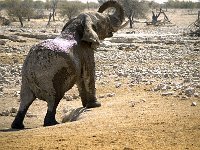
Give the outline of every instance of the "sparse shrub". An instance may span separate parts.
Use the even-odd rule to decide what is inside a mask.
[[[7,0],[6,2],[7,8],[6,8],[9,15],[9,16],[16,17],[19,19],[21,26],[22,28],[23,26],[23,18],[26,17],[30,19],[31,15],[32,17],[33,11],[32,0],[23,0],[25,1],[19,0]]]
[[[62,16],[67,16],[69,20],[70,19],[74,17],[79,14],[79,13],[85,9],[85,5],[79,1],[66,1],[62,3],[60,3],[60,12]]]
[[[165,3],[166,7],[169,8],[176,8],[187,9],[200,8],[200,0],[199,2],[185,1],[171,0],[167,0],[169,1]]]
[[[36,9],[34,12],[33,19],[42,19],[48,16],[45,15],[45,14],[43,9]]]

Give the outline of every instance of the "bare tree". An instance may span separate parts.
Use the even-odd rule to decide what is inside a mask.
[[[33,6],[33,0],[25,0],[23,1],[22,2],[23,8],[26,14],[25,15],[28,19],[29,22],[31,17],[32,16],[34,11]]]
[[[51,1],[52,7],[51,5],[52,9],[52,13],[53,21],[55,21],[55,15],[58,3],[58,0],[52,0],[52,3]]]
[[[80,12],[84,10],[85,6],[84,4],[79,1],[66,1],[60,4],[60,9],[61,11],[60,12],[62,16],[66,16],[65,15],[69,18],[67,19],[70,19],[74,17],[80,13]]]
[[[46,0],[45,5],[45,9],[49,10],[51,6],[50,0]]]
[[[200,37],[200,11],[198,11],[198,15],[197,20],[188,26],[188,28],[190,31],[189,35],[192,36],[196,36]]]
[[[19,0],[8,0],[6,1],[8,14],[11,16],[16,17],[18,18],[22,28],[23,26],[23,18],[26,17],[30,17],[31,15],[32,13],[33,15],[33,9],[29,8],[32,6],[30,4],[32,0],[23,0],[25,1]]]
[[[128,17],[130,24],[130,28],[134,27],[133,26],[133,24],[134,18],[143,17],[145,17],[145,15],[148,10],[148,3],[146,1],[130,0],[119,0],[123,6],[125,11],[126,16]]]
[[[55,21],[55,17],[56,11],[58,4],[59,0],[51,0],[50,5],[51,3],[51,8],[49,16],[49,19],[47,25],[49,25],[52,17],[53,17],[53,21]],[[48,1],[47,0],[47,2],[48,2]]]

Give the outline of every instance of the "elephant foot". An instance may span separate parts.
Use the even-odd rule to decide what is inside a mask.
[[[23,120],[25,115],[25,111],[18,111],[17,115],[16,115],[15,119],[11,125],[11,128],[14,129],[24,129]]]
[[[45,127],[46,126],[52,126],[58,124],[59,124],[56,120],[52,120],[50,121],[45,121],[43,126]]]
[[[44,121],[44,125],[42,126],[52,126],[58,124],[59,124],[55,119],[55,114],[49,111],[48,111],[45,117]]]
[[[24,125],[23,124],[16,121],[14,121],[11,126],[12,129],[24,129]]]
[[[101,103],[97,101],[92,101],[94,102],[88,102],[86,106],[86,108],[91,108],[100,107],[101,105]]]

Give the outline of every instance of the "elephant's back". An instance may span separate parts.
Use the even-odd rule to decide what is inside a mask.
[[[59,72],[65,68],[67,74],[76,74],[74,66],[69,53],[57,52],[47,49],[43,47],[38,47],[37,45],[33,47],[32,47],[30,51],[25,60],[22,71],[22,78],[26,78],[27,82],[27,83],[36,96],[37,97],[41,99],[51,99],[56,92],[55,90],[53,81],[55,80],[55,77],[58,73]],[[68,88],[64,85],[63,87],[63,91]]]
[[[47,49],[43,47],[38,47],[37,45],[33,47],[32,47],[27,56],[24,62],[23,69],[23,73],[34,72],[36,73],[37,72],[41,74],[46,72],[51,73],[55,72],[58,69],[63,67],[61,66],[66,66],[67,64],[71,62],[71,58],[69,53],[57,52]]]

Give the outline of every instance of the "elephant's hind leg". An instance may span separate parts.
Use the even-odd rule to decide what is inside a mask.
[[[56,120],[55,116],[56,114],[56,110],[58,105],[60,101],[60,99],[54,99],[56,100],[52,100],[48,102],[48,107],[46,115],[44,121],[44,126],[50,126],[54,125],[59,124]]]
[[[58,123],[55,118],[56,112],[57,107],[60,101],[64,95],[66,87],[65,86],[65,81],[68,79],[66,78],[68,71],[67,73],[67,69],[63,67],[59,70],[58,71],[55,75],[52,80],[53,84],[53,88],[55,91],[55,95],[53,95],[46,100],[48,104],[48,108],[44,121],[44,126],[50,126],[58,124]]]
[[[21,91],[20,96],[20,106],[17,114],[11,126],[11,128],[16,129],[22,129],[24,128],[23,121],[29,107],[35,99],[36,98],[32,91],[31,90],[27,85],[22,83]]]

